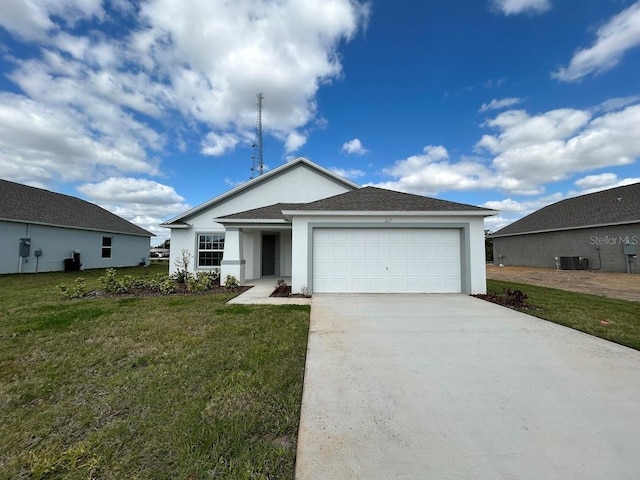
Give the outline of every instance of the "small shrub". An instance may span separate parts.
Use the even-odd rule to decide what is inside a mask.
[[[501,294],[497,293],[489,293],[481,295],[474,295],[477,297],[504,306],[512,308],[526,309],[535,308],[525,301],[529,298],[527,294],[518,289],[504,288]]]
[[[279,279],[276,283],[274,293],[273,291],[272,296],[284,297],[288,296],[291,292],[291,287],[287,284],[285,280],[281,279]]]
[[[102,284],[106,292],[114,294],[123,294],[130,293],[134,290],[140,287],[142,281],[134,278],[130,275],[126,275],[121,279],[116,278],[116,270],[112,268],[106,269],[105,275],[99,278],[100,283]]]
[[[63,283],[56,286],[61,290],[63,297],[69,299],[75,299],[85,297],[87,294],[87,289],[85,280],[81,276],[75,279],[73,286],[68,286]]]
[[[300,292],[302,296],[307,298],[311,296],[309,293],[308,287],[306,285],[302,285],[300,288]]]
[[[237,289],[240,285],[238,280],[235,276],[229,275],[228,274],[225,278],[225,287],[232,290]]]
[[[186,284],[188,285],[189,279],[193,276],[189,271],[189,267],[191,263],[192,256],[187,249],[183,249],[180,256],[176,260],[174,264],[176,267],[176,272],[173,277],[177,283]]]
[[[527,294],[518,289],[514,289],[506,288],[503,292],[504,299],[507,305],[519,308],[527,306],[526,300],[529,298]]]
[[[158,273],[153,277],[146,282],[146,288],[155,292],[158,292],[162,294],[168,294],[175,293],[177,289],[176,282],[168,274]]]

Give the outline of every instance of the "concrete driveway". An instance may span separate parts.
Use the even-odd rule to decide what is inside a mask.
[[[311,321],[295,477],[299,480],[380,479],[639,479],[640,471],[640,352],[464,295],[315,295],[312,300]]]

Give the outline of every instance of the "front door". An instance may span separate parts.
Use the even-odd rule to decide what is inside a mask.
[[[277,275],[277,258],[278,234],[263,234],[262,237],[262,276],[270,276]]]

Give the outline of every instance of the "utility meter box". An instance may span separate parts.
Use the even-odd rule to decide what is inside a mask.
[[[20,241],[19,256],[25,258],[30,256],[30,252],[31,240],[30,238],[21,238]]]
[[[42,249],[39,248],[35,250],[34,253],[35,256],[38,257],[42,256]]]
[[[625,244],[623,247],[623,248],[624,255],[632,256],[637,254],[636,247],[636,245],[629,244]]]

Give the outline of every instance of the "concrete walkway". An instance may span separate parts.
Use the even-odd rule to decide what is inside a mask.
[[[287,284],[291,284],[291,277],[274,277],[263,277],[259,279],[250,280],[245,283],[248,285],[252,285],[253,287],[227,302],[229,304],[255,304],[282,305],[286,304],[307,305],[311,304],[311,299],[307,298],[269,297],[274,290],[276,283],[279,279],[283,279]]]
[[[312,301],[311,320],[297,456],[296,480],[384,479],[617,479],[639,479],[640,471],[640,352],[467,296],[459,295],[315,295]]]

